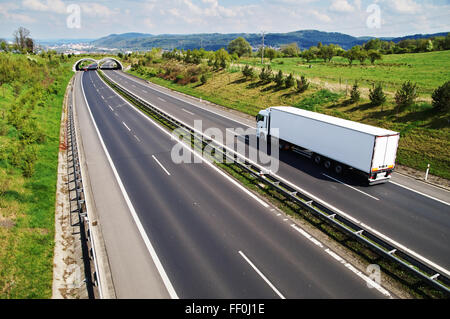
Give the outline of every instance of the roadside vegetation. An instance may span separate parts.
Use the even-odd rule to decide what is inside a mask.
[[[227,51],[223,49],[215,52],[200,50],[176,50],[163,52],[157,48],[144,54],[134,53],[122,57],[132,67],[128,72],[163,86],[255,116],[260,110],[271,106],[288,105],[401,132],[397,163],[424,171],[430,163],[432,174],[450,179],[450,109],[448,99],[450,72],[450,51],[436,51],[424,53],[407,53],[383,55],[380,50],[373,49],[376,43],[345,51],[332,46],[320,46],[301,52],[296,45],[288,45],[277,50],[271,48],[265,49],[263,65],[259,56],[263,52],[248,53],[248,47],[243,40],[232,42]],[[351,50],[357,51],[351,66],[347,57]],[[442,50],[450,37],[439,39]],[[412,52],[419,50],[409,46]],[[395,49],[397,53],[405,51]]]
[[[54,232],[54,221],[60,122],[64,94],[68,83],[73,74],[71,70],[74,59],[51,52],[44,52],[39,55],[29,54],[29,48],[20,51],[18,46],[7,48],[3,46],[3,52],[0,52],[0,299],[9,298],[50,298],[52,293]]]

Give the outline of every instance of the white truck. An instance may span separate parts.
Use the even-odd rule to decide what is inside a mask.
[[[317,164],[323,164],[325,168],[329,170],[333,169],[337,174],[341,174],[345,169],[358,170],[366,176],[370,185],[382,183],[389,180],[394,169],[397,150],[400,134],[396,132],[339,118],[291,107],[271,107],[265,110],[260,111],[256,118],[257,124],[257,139],[267,139],[278,138],[281,148],[293,150],[312,159]],[[279,129],[277,137],[275,129]]]

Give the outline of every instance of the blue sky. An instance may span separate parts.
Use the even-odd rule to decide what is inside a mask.
[[[245,32],[250,33],[263,31],[270,32],[286,32],[305,29],[317,29],[323,31],[340,32],[356,36],[400,36],[410,34],[444,32],[450,31],[450,0],[427,1],[411,0],[332,0],[328,1],[308,0],[168,0],[99,0],[89,1],[83,0],[75,1],[53,0],[0,0],[0,38],[10,38],[14,30],[22,25],[32,31],[32,37],[40,39],[75,38],[97,38],[113,33],[138,32],[156,34],[175,33],[179,34],[194,33],[230,33]],[[67,23],[69,5],[76,5],[80,10],[80,28],[70,28]],[[378,29],[367,21],[380,21]],[[368,7],[373,9],[367,12]]]

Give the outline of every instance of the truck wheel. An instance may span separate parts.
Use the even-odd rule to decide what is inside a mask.
[[[326,169],[330,169],[331,165],[332,165],[330,160],[326,160],[324,164],[324,166]]]
[[[314,161],[318,166],[321,162],[321,157],[319,155],[315,155],[314,157]]]
[[[341,173],[342,175],[343,170],[343,166],[338,164],[337,164],[334,169],[336,174],[340,175]]]

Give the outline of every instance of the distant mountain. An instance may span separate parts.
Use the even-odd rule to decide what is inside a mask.
[[[443,33],[429,34],[420,34],[412,35],[401,37],[399,37],[391,39],[393,42],[397,43],[403,40],[412,39],[420,39],[427,38],[444,36],[445,37],[450,32],[441,32]]]
[[[112,48],[134,50],[147,50],[156,47],[160,47],[164,49],[192,49],[204,47],[207,50],[216,50],[227,47],[229,42],[238,37],[242,37],[246,39],[252,47],[256,48],[261,45],[261,34],[242,33],[224,34],[215,33],[205,34],[190,34],[186,35],[172,34],[155,35],[139,33],[126,33],[124,34],[112,34],[94,41],[91,44],[96,47]],[[270,33],[265,36],[265,46],[278,47],[282,45],[296,42],[301,49],[306,49],[312,46],[317,45],[320,41],[323,45],[334,44],[339,44],[343,49],[348,49],[356,45],[360,45],[373,38],[370,37],[357,37],[335,32],[325,32],[314,30],[304,30],[286,33]],[[446,33],[441,33],[434,35],[416,35],[400,38],[383,38],[387,40],[397,42],[406,38],[421,38],[448,34]]]

